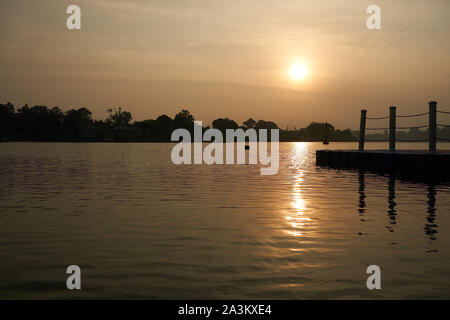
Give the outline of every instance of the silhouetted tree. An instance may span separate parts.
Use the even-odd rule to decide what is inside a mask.
[[[238,124],[234,121],[228,118],[222,119],[224,118],[218,118],[212,122],[212,126],[217,129],[220,130],[225,136],[226,130],[227,129],[235,129],[239,128]]]
[[[144,141],[155,141],[155,126],[156,120],[154,120],[150,119],[150,120],[139,121],[135,121],[133,125],[135,127],[137,127],[141,129],[143,134],[143,137],[142,137]]]
[[[260,129],[278,129],[278,126],[273,122],[269,121],[259,120],[255,125],[255,129],[259,130]]]
[[[6,137],[14,127],[14,105],[9,102],[6,104],[0,104],[0,139],[2,136]]]
[[[323,141],[325,137],[325,130],[326,124],[324,123],[313,122],[305,128],[305,134],[307,139],[314,141]],[[335,129],[333,125],[329,124],[328,125],[328,128],[329,138]]]
[[[182,111],[177,114],[176,115],[173,121],[173,125],[174,129],[182,128],[187,129],[192,132],[193,130],[194,122],[195,120],[188,110],[184,109]]]
[[[71,131],[74,136],[78,136],[82,128],[92,124],[93,123],[92,118],[92,113],[88,109],[84,108],[77,109],[79,110],[72,109],[66,112],[63,122],[64,127]]]
[[[79,139],[91,141],[145,141],[166,142],[171,141],[172,130],[179,128],[187,129],[193,134],[194,118],[186,108],[180,111],[173,119],[166,115],[159,116],[156,120],[152,119],[131,123],[132,119],[131,113],[120,108],[108,110],[108,117],[105,121],[92,119],[92,114],[87,108],[72,109],[64,113],[59,107],[36,106],[30,107],[26,105],[14,112],[14,107],[10,102],[0,105],[0,135],[19,140],[68,140]],[[308,127],[297,130],[280,130],[280,141],[323,141],[325,130],[325,123],[312,122]],[[228,118],[220,118],[213,121],[213,127],[226,134],[226,129],[278,129],[277,124],[271,121],[248,119],[241,127],[234,121]],[[357,131],[353,132],[349,129],[337,130],[329,123],[328,128],[330,141],[354,141],[357,137]],[[398,131],[398,139],[425,139],[429,136],[427,130],[412,129],[408,131]],[[438,128],[438,137],[448,139],[450,138],[450,128]],[[385,133],[367,134],[367,138],[376,140],[387,138],[387,130]],[[204,126],[203,131],[208,128]]]
[[[254,128],[256,124],[256,122],[253,118],[249,118],[247,121],[243,122],[243,124],[247,129]]]
[[[122,111],[122,109],[120,106],[117,110],[115,107],[113,111],[113,109],[109,109],[107,110],[108,114],[108,119],[105,121],[113,126],[125,126],[129,125],[130,121],[132,120],[132,116],[130,112],[126,111]]]
[[[64,119],[64,115],[61,109],[57,107],[53,107],[50,111],[46,106],[34,106],[30,109],[26,104],[23,108],[18,109],[16,126],[18,130],[28,134],[32,133],[33,134],[44,135],[55,134],[57,130],[61,128],[62,120]]]
[[[158,141],[162,142],[163,141],[170,141],[171,139],[171,133],[173,129],[174,125],[174,120],[170,118],[170,117],[166,115],[162,115],[157,118],[155,124],[155,136],[157,140]],[[192,120],[193,122],[193,118],[192,116]]]
[[[344,141],[342,142],[349,141],[355,141],[356,138],[351,130],[352,129],[347,129],[343,130],[335,130],[330,133],[329,138],[332,141]]]

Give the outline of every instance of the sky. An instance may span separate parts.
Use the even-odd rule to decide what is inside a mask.
[[[95,0],[85,1],[63,0],[1,0],[0,6],[0,103],[12,102],[17,108],[25,104],[58,106],[65,110],[81,107],[89,108],[96,119],[106,118],[106,109],[119,106],[131,112],[135,121],[150,119],[163,114],[173,116],[185,107],[197,118],[207,124],[220,117],[228,117],[240,123],[250,118],[274,121],[282,128],[304,127],[313,121],[327,121],[339,128],[358,128],[361,108],[366,108],[369,116],[387,116],[389,106],[397,105],[399,114],[426,112],[429,100],[437,100],[439,108],[450,110],[450,0],[327,0],[227,0]],[[66,9],[71,3],[81,7],[81,30],[68,30],[66,26]],[[366,8],[374,4],[381,8],[381,30],[368,30]],[[309,72],[302,80],[295,80],[288,73],[294,64],[303,64]]]

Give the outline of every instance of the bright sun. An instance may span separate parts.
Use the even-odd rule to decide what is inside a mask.
[[[305,65],[303,64],[295,64],[290,67],[289,72],[290,75],[293,80],[301,80],[305,78],[307,76],[308,72],[308,71]]]

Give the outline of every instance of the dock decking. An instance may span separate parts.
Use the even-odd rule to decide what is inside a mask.
[[[410,150],[391,152],[384,150],[367,150],[363,151],[351,150],[316,150],[316,165],[334,168],[339,168],[356,169],[384,174],[397,174],[404,177],[425,180],[450,180],[450,152],[446,151],[431,153],[427,151]]]

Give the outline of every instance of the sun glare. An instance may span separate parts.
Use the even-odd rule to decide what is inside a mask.
[[[290,75],[293,80],[301,80],[305,78],[307,76],[308,72],[308,71],[305,65],[303,64],[295,64],[290,67],[289,72]]]

